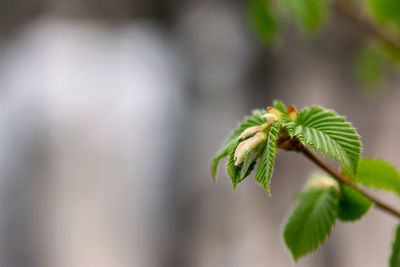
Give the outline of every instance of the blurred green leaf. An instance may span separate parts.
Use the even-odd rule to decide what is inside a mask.
[[[285,0],[285,5],[289,12],[293,17],[295,22],[300,28],[309,33],[313,33],[317,32],[320,28],[326,16],[328,4],[327,0]]]
[[[384,23],[391,23],[395,24],[400,30],[400,1],[398,0],[369,0],[369,4],[372,12],[375,17],[379,22]]]
[[[326,239],[329,235],[336,219],[339,200],[339,196],[334,186],[327,188],[315,188],[307,190],[300,194],[296,206],[289,217],[284,229],[284,237],[286,245],[290,250],[295,260],[305,255],[319,247]]]
[[[278,33],[278,25],[277,10],[272,4],[269,0],[249,0],[249,15],[252,26],[254,30],[263,43],[268,45],[272,44],[276,41]]]
[[[400,175],[396,168],[392,165],[382,160],[372,159],[366,159],[364,158],[359,161],[357,178],[354,178],[356,182],[362,184],[366,186],[389,191],[392,191],[400,195]]]
[[[354,221],[359,219],[368,212],[369,208],[372,206],[372,202],[356,191],[348,186],[341,183],[341,195],[339,203],[339,207],[338,218],[345,222],[350,221]]]

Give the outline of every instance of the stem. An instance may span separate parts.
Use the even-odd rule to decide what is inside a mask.
[[[347,185],[353,189],[361,194],[372,202],[373,202],[375,206],[384,211],[400,219],[400,211],[383,202],[371,195],[367,192],[360,188],[352,181],[348,177],[341,173],[336,171],[319,158],[308,148],[302,145],[298,145],[295,151],[302,153],[304,155],[335,178],[339,182]]]
[[[378,26],[357,13],[357,11],[346,3],[349,1],[337,0],[332,2],[333,8],[336,13],[352,24],[358,29],[363,32],[375,38],[380,40],[388,46],[397,50],[400,50],[400,44],[399,40],[387,32],[378,27]]]

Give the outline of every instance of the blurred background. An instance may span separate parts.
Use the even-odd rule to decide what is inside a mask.
[[[295,264],[283,242],[282,229],[299,189],[314,166],[296,153],[279,152],[273,177],[271,199],[250,176],[234,192],[221,164],[217,183],[212,182],[209,163],[230,130],[254,108],[265,108],[276,98],[300,108],[312,104],[321,104],[347,116],[361,134],[364,147],[363,156],[385,158],[400,169],[399,119],[400,76],[389,75],[384,91],[372,95],[363,93],[354,77],[353,64],[354,55],[364,38],[363,33],[334,15],[330,16],[320,34],[308,39],[290,23],[284,26],[278,46],[269,49],[257,38],[249,24],[246,2],[242,0],[198,1],[158,0],[0,0],[0,267],[85,267],[166,266],[220,267],[251,266],[322,266],[327,267],[386,266],[389,256],[396,219],[374,209],[361,221],[349,224],[337,223],[328,241],[318,251]],[[381,197],[399,206],[399,201],[389,194]]]

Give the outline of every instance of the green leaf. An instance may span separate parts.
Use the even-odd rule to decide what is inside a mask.
[[[384,24],[395,24],[399,29],[400,27],[400,1],[396,0],[369,0],[370,7],[373,14],[378,21]]]
[[[273,103],[273,107],[278,110],[284,114],[286,114],[287,113],[287,109],[285,104],[282,101],[276,100]]]
[[[248,176],[246,175],[248,172],[248,171],[252,164],[256,159],[258,152],[258,150],[254,150],[256,151],[251,151],[247,153],[246,153],[244,161],[242,164],[240,174],[240,180],[242,180]]]
[[[227,163],[226,169],[228,174],[231,179],[234,190],[235,190],[237,185],[240,181],[240,169],[241,171],[240,165],[238,166],[235,165],[234,152],[237,145],[231,149]]]
[[[339,200],[339,196],[335,188],[332,186],[328,188],[315,188],[307,190],[300,194],[296,206],[289,217],[284,229],[284,239],[287,246],[290,250],[295,260],[318,248],[326,239],[330,234],[332,226],[334,225],[337,214]]]
[[[396,228],[395,239],[392,246],[392,252],[390,260],[390,267],[400,267],[400,225]]]
[[[255,178],[263,187],[267,192],[270,196],[270,188],[271,178],[275,161],[276,147],[277,142],[280,129],[280,125],[279,121],[275,121],[272,125],[269,132],[266,142],[264,151],[260,159],[260,162],[256,174]]]
[[[226,168],[228,174],[231,179],[234,191],[235,190],[236,190],[237,185],[247,177],[251,172],[253,170],[256,163],[256,156],[260,153],[259,150],[263,148],[260,148],[258,150],[249,152],[246,154],[244,162],[238,166],[235,165],[234,155],[238,142],[232,147],[232,148],[229,154],[229,158],[228,159]]]
[[[297,25],[305,31],[309,33],[315,33],[321,26],[325,18],[327,11],[328,4],[326,0],[285,0],[285,3],[288,10],[293,17]]]
[[[260,125],[266,122],[266,119],[261,117],[262,115],[266,113],[266,110],[254,110],[252,114],[252,116],[246,117],[242,123],[238,125],[237,129],[233,132],[225,142],[221,149],[216,155],[213,159],[211,165],[212,176],[214,180],[216,177],[218,164],[221,159],[227,157],[229,154],[230,150],[235,144],[240,134],[246,129],[250,127]]]
[[[360,160],[358,167],[358,173],[356,178],[354,178],[356,183],[359,183],[369,187],[372,187],[385,190],[392,191],[400,195],[400,175],[396,168],[389,163],[382,160],[374,159],[368,159],[364,158]]]
[[[296,121],[293,129],[289,132],[292,137],[296,137],[300,140],[302,144],[307,144],[315,151],[319,150],[321,153],[326,154],[342,163],[344,169],[349,171],[354,174],[356,173],[361,149],[361,144],[359,136],[356,131],[349,122],[346,121],[344,117],[337,115],[334,111],[323,108],[319,106],[311,106],[301,110]]]
[[[276,8],[267,0],[250,0],[249,3],[249,9],[248,7],[249,13],[250,21],[254,30],[263,43],[267,44],[271,44],[275,42],[277,37],[278,31],[278,25],[276,16],[277,12]]]
[[[340,199],[339,204],[338,218],[342,221],[346,222],[351,221],[355,221],[359,219],[368,212],[369,208],[372,206],[372,202],[356,191],[347,185],[341,184],[341,195]]]

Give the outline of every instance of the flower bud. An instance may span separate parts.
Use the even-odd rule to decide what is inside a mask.
[[[330,187],[334,187],[338,193],[340,191],[339,184],[336,180],[328,176],[324,176],[319,175],[321,176],[315,176],[315,177],[310,179],[306,185],[306,189],[311,189],[315,188],[320,189],[327,189]]]
[[[264,129],[265,129],[265,125],[258,125],[260,126],[256,126],[250,127],[243,131],[241,135],[237,138],[240,139],[241,139],[249,136],[255,133]]]
[[[278,116],[275,114],[271,113],[267,113],[262,116],[262,117],[267,119],[268,123],[271,124],[276,120],[278,120]]]
[[[293,105],[292,105],[288,108],[287,113],[289,118],[294,121],[297,119],[297,111],[295,106]]]

